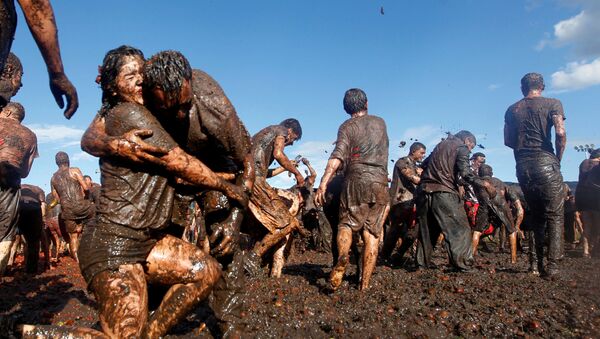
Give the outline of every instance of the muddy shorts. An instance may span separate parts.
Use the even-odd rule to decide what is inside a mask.
[[[513,224],[509,221],[512,220],[512,215],[507,211],[503,208],[498,207],[498,211],[505,214],[505,218],[498,217],[492,209],[485,203],[481,203],[478,208],[474,230],[483,233],[488,233],[484,231],[488,231],[491,225],[493,230],[500,227],[504,224],[505,225],[507,234],[511,234],[516,231]],[[506,223],[502,221],[503,219],[508,220]]]
[[[375,236],[379,236],[382,230],[384,218],[386,217],[385,212],[388,206],[389,200],[389,195],[387,186],[380,183],[357,180],[346,180],[341,196],[338,229],[344,227],[350,228],[354,232],[358,232],[365,229]]]
[[[119,266],[127,264],[145,263],[148,255],[154,246],[165,234],[161,231],[145,229],[139,230],[129,228],[124,226],[105,223],[100,223],[95,227],[86,227],[83,232],[78,253],[80,268],[84,278],[89,286],[93,279],[97,274],[107,270],[117,271]]]

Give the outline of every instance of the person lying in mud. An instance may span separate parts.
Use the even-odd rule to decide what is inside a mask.
[[[328,182],[343,162],[346,172],[340,207],[340,219],[338,227],[337,242],[339,253],[337,262],[331,271],[330,280],[332,289],[337,289],[341,284],[348,263],[353,232],[362,232],[364,244],[361,261],[362,265],[360,283],[360,289],[365,291],[369,286],[370,278],[374,269],[378,253],[379,237],[389,210],[389,196],[387,184],[387,169],[389,141],[384,120],[376,116],[368,114],[368,103],[366,94],[361,89],[350,89],[345,93],[343,103],[344,109],[351,117],[342,124],[339,129],[335,148],[330,157],[315,196],[315,204],[323,206]]]
[[[69,253],[74,260],[79,261],[77,254],[81,235],[84,228],[89,226],[88,224],[93,221],[95,214],[95,206],[90,200],[86,199],[86,194],[89,190],[88,184],[84,181],[83,176],[79,168],[74,167],[70,167],[69,157],[67,153],[60,151],[55,156],[56,165],[60,168],[52,175],[51,182],[52,193],[54,197],[61,205],[61,212],[59,216],[59,224],[62,230],[65,230],[68,235],[69,249]]]
[[[23,338],[58,335],[82,335],[91,333],[99,337],[159,337],[164,335],[199,302],[207,297],[222,272],[217,261],[193,245],[171,235],[169,229],[174,196],[173,180],[176,176],[190,184],[221,190],[244,205],[245,195],[242,189],[223,180],[199,161],[181,150],[152,114],[143,107],[142,84],[143,53],[125,45],[108,52],[104,59],[100,74],[103,93],[103,106],[100,113],[104,118],[109,136],[118,138],[129,131],[151,130],[153,134],[146,141],[145,148],[155,147],[156,157],[147,160],[159,159],[156,166],[140,166],[134,162],[123,159],[138,156],[129,140],[115,139],[125,155],[121,158],[108,156],[100,159],[103,188],[101,194],[96,227],[85,229],[79,253],[81,270],[98,302],[102,332],[86,329],[70,329],[48,326],[23,326]],[[150,316],[148,312],[147,283],[171,286],[159,306]],[[181,91],[178,97],[188,96],[187,102],[191,101],[191,92]]]
[[[382,257],[387,260],[398,246],[398,255],[401,259],[404,254],[412,245],[416,237],[416,208],[414,198],[417,186],[420,182],[422,170],[417,164],[423,161],[426,151],[425,145],[419,142],[415,142],[410,147],[408,155],[397,160],[395,164],[390,191],[390,211],[389,216],[390,224],[389,229],[384,238],[384,244],[382,250]]]
[[[491,198],[495,196],[495,187],[477,176],[469,169],[469,154],[476,144],[476,137],[470,131],[461,131],[454,135],[449,134],[447,138],[440,142],[433,151],[423,163],[424,170],[421,177],[421,181],[417,191],[417,222],[419,226],[419,240],[417,248],[417,262],[418,268],[429,268],[434,267],[431,257],[439,236],[443,234],[447,249],[450,264],[458,271],[470,271],[473,261],[471,241],[471,230],[464,207],[459,195],[459,186],[464,183],[468,183],[479,189],[485,189]]]
[[[488,195],[486,190],[478,189],[475,190],[479,204],[476,220],[476,224],[472,238],[472,247],[473,255],[475,256],[481,235],[490,225],[496,229],[498,229],[504,226],[509,237],[511,252],[511,263],[516,265],[517,255],[517,235],[522,234],[520,227],[524,215],[520,200],[516,194],[505,184],[497,178],[493,177],[493,171],[492,167],[486,164],[482,164],[479,168],[479,177],[493,185],[496,191],[496,195],[493,199]],[[513,221],[513,217],[510,208],[510,203],[514,206],[517,212],[516,221]]]
[[[249,208],[255,218],[270,232],[254,247],[254,252],[262,257],[274,246],[275,250],[271,273],[271,277],[280,277],[283,266],[283,252],[289,235],[292,231],[301,227],[295,215],[290,213],[289,207],[277,191],[267,183],[266,179],[273,176],[274,171],[269,169],[270,164],[275,160],[284,168],[295,176],[298,186],[304,186],[304,178],[298,169],[283,151],[285,147],[291,145],[302,137],[302,129],[298,120],[289,118],[283,121],[278,125],[272,125],[264,128],[252,137],[252,155],[255,166],[255,179],[252,194],[250,198]]]

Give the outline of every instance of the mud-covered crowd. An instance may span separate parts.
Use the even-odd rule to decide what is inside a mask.
[[[101,187],[70,164],[67,152],[56,153],[57,170],[50,179],[52,193],[46,195],[39,187],[22,183],[38,154],[35,134],[21,124],[26,114],[23,106],[11,100],[21,86],[22,64],[9,50],[14,32],[14,4],[6,0],[1,7],[0,149],[0,276],[4,274],[20,242],[25,243],[26,271],[36,274],[41,242],[47,268],[57,261],[65,242],[71,257],[79,263],[81,273],[96,298],[101,330],[20,323],[13,329],[25,337],[161,337],[206,298],[220,323],[222,336],[236,336],[238,330],[231,325],[242,309],[241,296],[245,291],[245,279],[269,265],[271,278],[280,277],[294,237],[307,237],[316,248],[332,252],[331,291],[340,287],[352,251],[359,252],[359,289],[366,290],[377,262],[401,259],[408,252],[415,256],[416,269],[436,269],[430,257],[438,244],[446,250],[451,267],[460,272],[474,271],[474,258],[483,237],[496,236],[508,241],[512,264],[516,263],[519,244],[529,246],[530,272],[551,279],[558,273],[566,234],[580,232],[586,257],[599,251],[598,236],[600,201],[600,150],[594,150],[581,166],[575,197],[564,183],[559,166],[566,145],[565,116],[560,101],[543,97],[544,83],[541,74],[527,73],[520,81],[524,98],[508,108],[505,114],[504,141],[514,152],[519,186],[509,186],[494,176],[483,153],[470,153],[478,145],[474,134],[465,130],[445,136],[426,157],[426,146],[418,141],[409,146],[408,155],[395,161],[391,183],[388,179],[389,143],[385,120],[369,113],[367,95],[356,87],[345,92],[342,106],[350,118],[339,127],[335,144],[318,187],[314,189],[316,174],[307,158],[289,159],[284,149],[302,137],[301,123],[293,117],[266,127],[251,137],[220,85],[204,71],[193,69],[186,58],[178,51],[162,51],[147,59],[140,49],[123,45],[107,52],[96,79],[102,90],[102,105],[80,141],[82,149],[100,159]],[[46,1],[19,1],[31,29],[48,67],[52,92],[62,108],[62,94],[67,96],[67,118],[77,110],[77,93],[63,72],[52,10]],[[159,306],[150,313],[148,307],[148,285],[169,286]],[[297,184],[288,189],[272,188],[267,179],[285,172],[295,177]],[[565,224],[565,204],[572,206],[570,216]],[[305,177],[299,169],[303,164],[307,169]],[[275,160],[281,167],[270,168]]]

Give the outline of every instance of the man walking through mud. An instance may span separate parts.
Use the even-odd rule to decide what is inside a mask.
[[[61,211],[59,217],[59,222],[61,226],[61,230],[67,232],[69,240],[69,251],[72,258],[78,261],[78,257],[77,253],[79,246],[79,242],[84,226],[95,216],[95,209],[93,203],[85,197],[89,189],[79,168],[74,167],[70,167],[69,157],[67,153],[61,151],[56,154],[55,159],[58,169],[53,175],[51,179],[51,186],[54,197],[61,205]]]
[[[323,206],[328,182],[343,162],[346,173],[340,204],[340,218],[337,237],[338,259],[331,272],[330,279],[331,287],[335,290],[341,285],[346,268],[349,262],[349,252],[352,242],[352,232],[362,232],[364,247],[362,254],[362,270],[360,280],[360,290],[367,289],[376,262],[381,231],[389,210],[389,196],[387,184],[387,168],[389,143],[385,121],[379,117],[368,114],[368,102],[366,94],[360,89],[354,88],[346,91],[343,102],[344,109],[351,117],[339,127],[335,148],[330,157],[315,197],[317,205]]]
[[[432,253],[440,233],[442,233],[447,246],[448,256],[451,264],[457,271],[469,271],[473,261],[471,246],[471,231],[459,192],[459,185],[470,184],[478,188],[486,189],[491,197],[495,196],[495,191],[492,185],[482,180],[473,173],[469,164],[469,154],[476,144],[476,138],[471,132],[463,130],[454,135],[449,134],[447,138],[439,143],[423,164],[424,169],[416,198],[417,220],[419,227],[419,241],[417,249],[417,264],[419,268],[429,268],[433,266],[431,259]]]
[[[535,251],[531,251],[530,259],[531,263],[530,271],[535,274],[540,273],[550,277],[554,276],[559,272],[558,263],[561,253],[562,234],[564,225],[564,203],[566,194],[560,169],[560,163],[566,144],[565,117],[561,102],[556,99],[542,97],[542,92],[545,88],[544,81],[542,75],[537,73],[528,73],[521,80],[521,88],[524,98],[509,107],[505,114],[504,139],[505,145],[513,149],[516,165],[517,178],[531,212]],[[543,263],[544,251],[544,243],[548,241],[548,261],[545,267]],[[555,130],[556,152],[552,144],[552,126]]]

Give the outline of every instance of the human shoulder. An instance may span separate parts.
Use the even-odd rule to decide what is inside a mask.
[[[396,167],[397,167],[401,169],[411,167],[413,163],[412,162],[410,158],[410,157],[407,156],[399,158],[396,162]]]

